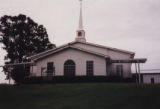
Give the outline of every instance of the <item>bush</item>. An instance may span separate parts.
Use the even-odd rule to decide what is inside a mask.
[[[22,83],[23,82],[26,75],[25,74],[25,70],[23,66],[24,65],[17,65],[19,66],[15,66],[12,71],[11,74],[12,79],[18,84]]]

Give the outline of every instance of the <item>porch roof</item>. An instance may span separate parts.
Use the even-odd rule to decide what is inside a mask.
[[[148,60],[145,58],[138,58],[136,59],[120,59],[110,60],[111,63],[144,63]]]
[[[3,66],[9,67],[19,65],[34,65],[34,62],[24,62],[20,63],[16,63],[6,64]]]

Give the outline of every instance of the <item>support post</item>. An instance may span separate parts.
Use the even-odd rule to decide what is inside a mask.
[[[141,79],[140,70],[140,63],[138,61],[138,69],[139,75],[138,73],[139,79],[139,85],[141,83]]]
[[[135,75],[136,79],[136,83],[138,83],[138,79],[137,68],[137,63],[135,63],[135,64],[136,76]]]

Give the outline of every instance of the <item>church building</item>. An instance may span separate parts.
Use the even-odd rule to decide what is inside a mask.
[[[137,63],[140,70],[139,63],[145,63],[147,59],[143,58],[134,59],[135,53],[133,52],[119,49],[97,44],[91,43],[86,40],[85,31],[83,28],[82,9],[82,0],[80,0],[80,10],[79,27],[77,31],[77,35],[74,41],[68,43],[63,45],[41,53],[28,57],[31,60],[30,65],[31,63],[30,72],[30,77],[51,76],[53,77],[60,76],[74,77],[79,76],[118,76],[124,78],[129,78],[132,76],[131,69],[132,63],[136,63],[136,70],[137,68]]]

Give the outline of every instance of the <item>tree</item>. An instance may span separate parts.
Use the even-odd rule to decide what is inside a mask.
[[[13,79],[14,81],[15,79],[15,82],[19,84],[22,83],[26,75],[25,72],[25,68],[24,70],[23,65],[18,65],[14,67],[12,71],[11,76]]]
[[[8,64],[11,63],[15,63],[26,62],[28,56],[45,51],[45,50],[52,49],[55,45],[50,43],[46,29],[42,26],[44,25],[39,25],[33,21],[30,17],[28,17],[25,15],[19,14],[21,15],[16,16],[12,16],[4,15],[4,16],[0,18],[0,44],[1,42],[4,46],[3,49],[6,50],[7,54],[5,57],[6,62],[4,63]],[[7,72],[7,68],[4,68],[4,71]]]

